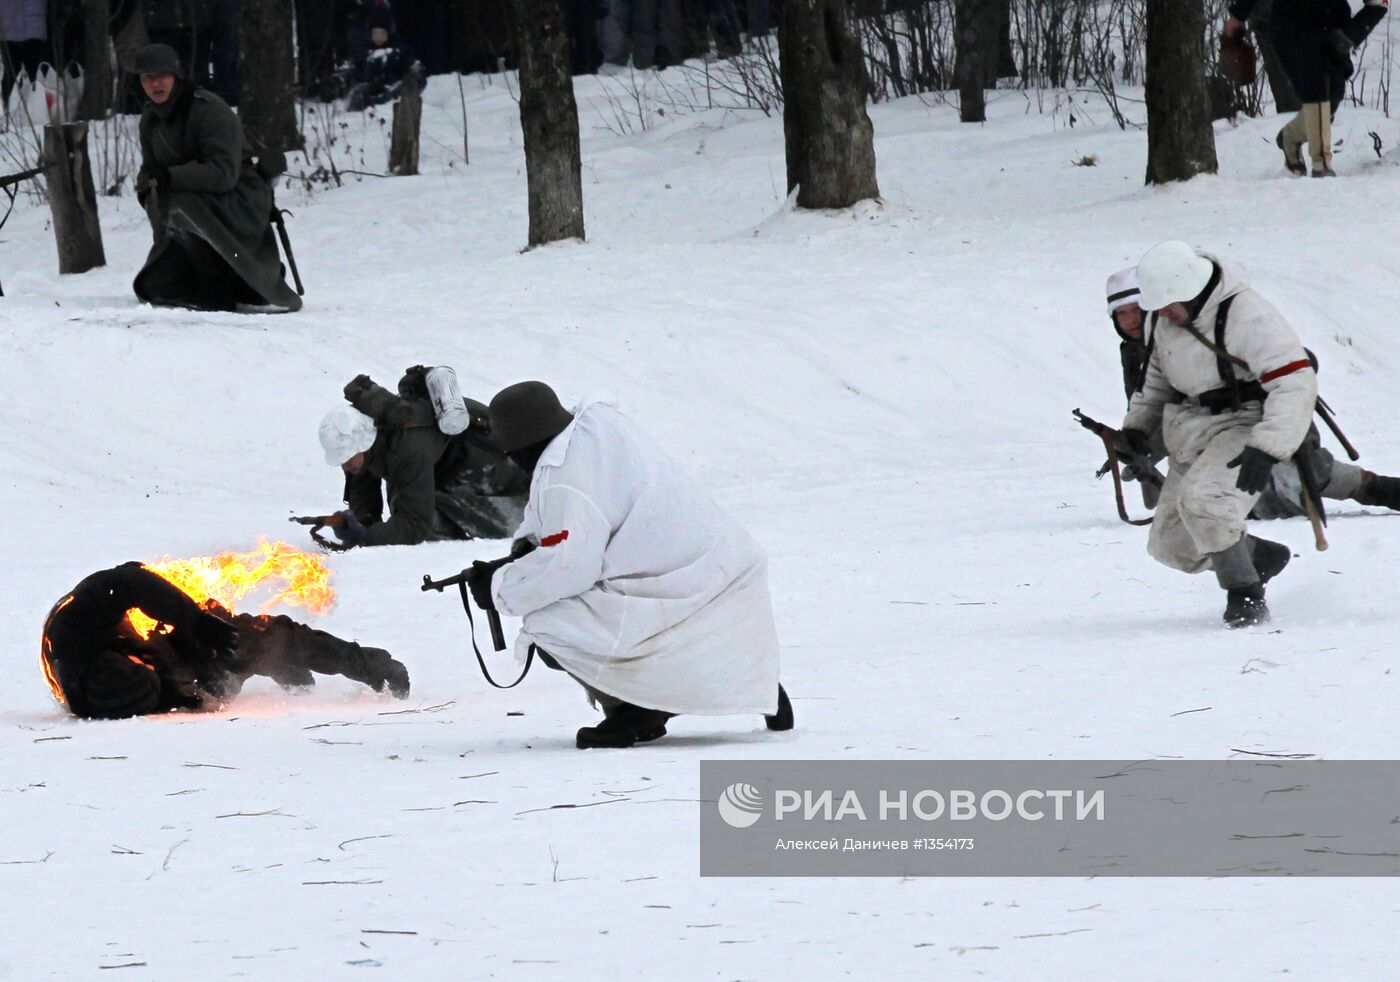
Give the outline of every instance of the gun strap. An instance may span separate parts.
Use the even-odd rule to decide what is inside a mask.
[[[514,682],[504,685],[495,681],[488,669],[483,656],[476,642],[469,590],[465,580],[459,580],[458,585],[463,607],[469,623],[469,632],[473,650],[483,676],[490,685],[498,689],[508,689],[519,685],[524,679],[532,666],[535,653],[534,644],[529,648],[523,669]]]
[[[1115,497],[1118,513],[1121,520],[1127,524],[1135,526],[1142,526],[1149,525],[1154,521],[1151,517],[1135,520],[1130,518],[1127,512],[1123,492],[1118,455],[1113,438],[1100,432],[1101,438],[1104,444],[1110,466],[1109,471],[1113,479]]]

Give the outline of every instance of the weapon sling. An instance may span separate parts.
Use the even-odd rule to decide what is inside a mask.
[[[1118,456],[1114,440],[1110,437],[1100,433],[1101,438],[1104,444],[1113,481],[1116,505],[1121,520],[1129,525],[1138,526],[1150,525],[1154,521],[1151,517],[1135,520],[1130,518],[1126,509],[1123,493]]]
[[[441,592],[445,587],[454,583],[458,586],[462,604],[468,620],[472,648],[483,676],[490,685],[498,689],[510,689],[520,684],[531,669],[536,651],[534,644],[529,646],[525,663],[519,676],[510,684],[502,684],[496,681],[490,673],[476,640],[469,588],[466,581],[467,570],[463,570],[457,576],[434,582],[428,574],[423,577],[422,591],[434,590]],[[505,650],[505,644],[500,625],[499,614],[494,610],[487,611],[494,647],[498,650]]]

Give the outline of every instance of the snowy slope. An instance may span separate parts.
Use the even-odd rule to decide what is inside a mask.
[[[1338,120],[1340,181],[1282,177],[1270,118],[1217,129],[1221,176],[1144,190],[1145,137],[1001,93],[986,127],[960,126],[953,109],[912,99],[873,107],[883,202],[838,215],[793,214],[783,203],[782,120],[719,110],[660,119],[643,133],[608,132],[600,80],[579,80],[589,242],[523,253],[526,194],[515,105],[504,86],[467,81],[473,163],[463,167],[456,81],[436,78],[428,91],[424,176],[283,195],[309,294],[305,312],[280,319],[139,308],[128,288],[150,239],[133,199],[102,200],[108,268],[60,280],[43,211],[20,210],[0,238],[5,544],[0,691],[0,978],[116,977],[381,978],[876,977],[1377,977],[1394,971],[1395,891],[1379,881],[702,880],[697,877],[697,761],[709,758],[1221,758],[1236,749],[1353,758],[1394,756],[1395,517],[1341,506],[1324,556],[1298,520],[1267,527],[1300,555],[1270,591],[1276,619],[1266,630],[1223,632],[1217,586],[1156,567],[1092,474],[1102,455],[1068,416],[1073,406],[1114,423],[1122,411],[1115,338],[1101,308],[1102,280],[1162,238],[1183,237],[1238,259],[1324,361],[1323,390],[1373,469],[1400,472],[1400,443],[1389,409],[1400,352],[1394,329],[1397,169],[1368,151],[1367,129],[1400,143],[1400,123],[1350,108]],[[575,752],[571,734],[594,717],[575,686],[543,669],[510,694],[489,690],[470,661],[456,598],[421,595],[417,581],[502,552],[499,542],[381,549],[333,557],[339,601],[321,627],[393,650],[413,672],[414,697],[404,706],[330,679],[304,698],[254,684],[227,713],[93,724],[66,720],[51,703],[34,666],[46,609],[87,572],[127,559],[201,554],[292,533],[285,516],[335,506],[339,483],[315,444],[315,423],[359,371],[388,382],[416,362],[454,364],[466,392],[481,399],[519,378],[544,377],[569,399],[608,389],[769,549],[784,663],[799,729],[770,735],[757,719],[676,719],[666,740],[634,752]],[[356,117],[371,170],[384,156],[376,122]]]

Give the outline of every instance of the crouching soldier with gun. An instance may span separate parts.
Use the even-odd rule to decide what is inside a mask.
[[[1400,510],[1400,478],[1382,475],[1337,458],[1322,445],[1317,426],[1312,425],[1298,452],[1308,457],[1308,465],[1322,498]],[[1125,394],[1130,401],[1147,369],[1147,349],[1136,269],[1131,267],[1109,276],[1106,288],[1107,310],[1120,340],[1120,357]],[[1111,439],[1122,466],[1121,481],[1140,481],[1144,507],[1155,509],[1163,479],[1155,466],[1168,455],[1160,426],[1149,437],[1147,455],[1134,458],[1118,440],[1118,431],[1074,411],[1075,418],[1086,428],[1103,438]],[[1297,464],[1286,460],[1272,470],[1268,485],[1248,515],[1253,521],[1307,516],[1303,483]],[[1319,397],[1315,411],[1342,445],[1353,462],[1360,457],[1335,422],[1326,403]],[[1101,477],[1112,469],[1107,461],[1097,473]],[[1130,521],[1120,506],[1120,516],[1132,524],[1148,524]]]
[[[1171,460],[1149,535],[1148,552],[1161,563],[1191,574],[1211,568],[1228,596],[1223,620],[1231,628],[1267,622],[1265,586],[1292,558],[1288,546],[1249,535],[1245,522],[1280,462],[1294,458],[1310,429],[1317,392],[1316,373],[1294,331],[1275,308],[1253,291],[1226,262],[1173,240],[1149,250],[1137,266],[1140,307],[1152,313],[1147,334],[1145,369],[1134,390],[1118,439],[1120,446],[1135,455],[1149,454],[1151,435],[1160,427]],[[1309,494],[1303,496],[1322,549],[1320,500],[1305,454],[1296,459]]]
[[[792,729],[792,706],[778,679],[779,649],[767,583],[766,558],[755,542],[727,516],[633,422],[603,401],[585,403],[572,413],[563,408],[553,390],[542,382],[522,382],[500,391],[489,405],[490,426],[498,444],[531,477],[529,500],[516,538],[528,540],[504,560],[477,563],[455,579],[482,609],[524,618],[516,646],[528,665],[532,654],[578,681],[605,716],[600,723],[577,730],[577,748],[625,748],[665,737],[669,719],[678,714],[762,714],[770,730]],[[429,579],[423,589],[440,588]]]

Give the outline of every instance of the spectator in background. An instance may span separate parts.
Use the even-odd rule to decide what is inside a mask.
[[[49,42],[47,15],[47,0],[0,0],[0,43],[0,59],[3,63],[3,99],[7,102],[20,71],[26,71],[31,78],[36,74],[39,65],[53,60]]]
[[[420,92],[426,83],[424,68],[415,58],[411,49],[401,41],[393,31],[394,19],[387,9],[371,9],[368,13],[369,34],[367,46],[357,58],[349,75],[348,110],[360,111],[370,106],[386,103],[397,98],[405,76],[411,69],[416,70]]]
[[[371,16],[382,25],[386,22],[390,35],[396,33],[397,29],[393,8],[389,0],[344,0],[344,15],[346,36],[346,49],[350,58],[354,59],[368,47],[371,27]]]
[[[1389,0],[1366,0],[1354,16],[1347,0],[1274,0],[1270,17],[1272,39],[1288,78],[1302,105],[1298,115],[1277,134],[1276,143],[1284,155],[1287,171],[1300,176],[1308,173],[1301,151],[1306,142],[1310,153],[1313,177],[1333,177],[1331,122],[1343,98],[1347,79],[1354,73],[1351,51],[1362,43],[1387,12]],[[1257,5],[1259,0],[1231,0],[1223,32],[1234,37],[1245,32],[1245,22]]]

